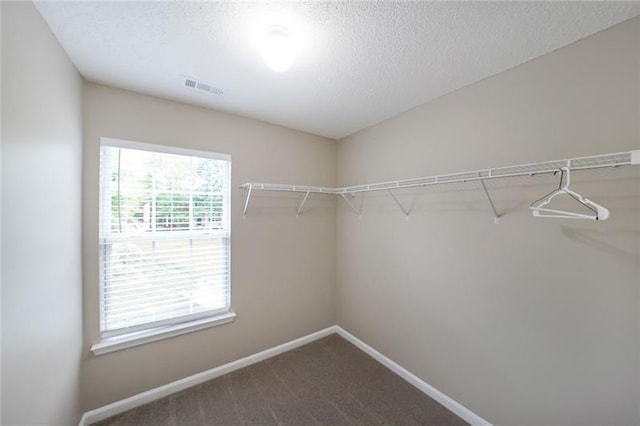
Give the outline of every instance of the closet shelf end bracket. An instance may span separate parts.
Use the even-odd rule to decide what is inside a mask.
[[[494,214],[494,224],[498,225],[500,222],[500,216],[497,212],[496,208],[488,190],[484,181],[484,179],[479,179],[485,194],[488,200]]]
[[[250,199],[252,193],[253,185],[254,184],[249,183],[247,187],[248,189],[246,200],[244,205],[243,214],[243,218],[246,217]]]
[[[297,218],[302,212],[302,208],[303,210],[304,205],[308,198],[310,193],[310,188],[305,194],[305,195],[297,211],[296,216]]]
[[[355,207],[351,201],[350,201],[348,196],[344,193],[341,192],[340,194],[342,197],[346,202],[352,211],[358,215],[360,217],[362,216],[362,212],[355,208]],[[348,194],[351,196],[353,196],[353,194]]]

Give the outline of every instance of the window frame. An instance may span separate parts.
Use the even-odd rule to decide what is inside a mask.
[[[232,309],[231,260],[231,192],[232,166],[231,155],[165,145],[160,145],[103,137],[101,137],[99,148],[99,163],[102,164],[102,147],[108,147],[139,150],[158,153],[198,157],[228,162],[222,193],[222,230],[192,231],[183,237],[160,233],[146,236],[138,236],[124,235],[112,237],[102,236],[102,223],[110,219],[109,206],[104,206],[102,170],[99,166],[99,198],[98,205],[99,213],[98,240],[99,284],[99,331],[100,341],[90,349],[97,355],[201,329],[234,321],[235,315]],[[107,240],[124,241],[133,239],[143,241],[152,241],[165,238],[180,240],[199,238],[215,238],[216,234],[229,238],[226,244],[228,273],[226,306],[222,308],[136,325],[122,329],[104,330],[105,318],[104,294],[105,290],[105,244]]]

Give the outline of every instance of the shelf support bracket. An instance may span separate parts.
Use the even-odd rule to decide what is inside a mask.
[[[409,218],[410,210],[405,209],[396,196],[389,188],[387,191],[389,191],[388,192],[405,215],[407,221]]]
[[[307,190],[307,191],[297,211],[296,217],[300,217],[299,216],[302,212],[303,207],[309,196],[310,192],[310,190]]]
[[[340,194],[345,201],[346,201],[349,206],[351,210],[359,216],[361,216],[361,211],[358,211],[353,205],[346,195],[344,193],[340,193]]]
[[[500,218],[499,214],[498,214],[495,206],[489,193],[484,181],[484,179],[480,179],[480,182],[494,214],[494,222],[496,225],[499,224]]]
[[[248,192],[244,206],[243,214],[243,218],[246,217],[250,199],[252,193],[253,185],[254,184],[249,184]]]

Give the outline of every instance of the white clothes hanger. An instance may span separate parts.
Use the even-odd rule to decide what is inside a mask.
[[[537,217],[560,218],[578,219],[605,220],[609,217],[609,210],[606,208],[592,201],[569,189],[570,179],[570,169],[567,167],[562,167],[560,171],[561,172],[560,183],[558,188],[540,199],[535,201],[530,205],[533,215]],[[593,212],[593,214],[586,214],[547,208],[545,206],[549,204],[553,198],[563,194],[568,195]]]

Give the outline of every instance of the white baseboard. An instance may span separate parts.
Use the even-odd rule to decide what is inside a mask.
[[[395,362],[388,358],[348,332],[339,326],[335,326],[339,335],[372,357],[408,382],[458,416],[472,425],[485,426],[492,426],[492,424],[465,407],[461,404],[427,383]]]
[[[84,413],[79,422],[79,426],[86,426],[143,405],[147,404],[156,400],[229,373],[267,359],[327,336],[338,332],[337,326],[332,326],[322,330],[246,357],[194,375],[161,386],[130,397]]]
[[[275,356],[332,334],[336,333],[350,342],[424,393],[438,402],[464,420],[474,425],[491,426],[493,425],[446,395],[425,382],[401,366],[380,353],[342,328],[336,325],[280,345],[223,365],[173,382],[84,413],[78,426],[86,426],[92,424],[183,390]]]

